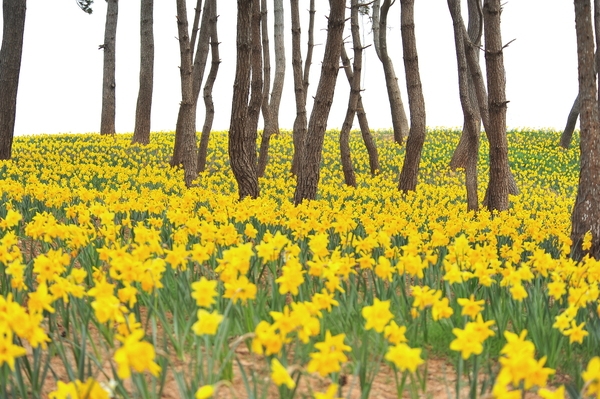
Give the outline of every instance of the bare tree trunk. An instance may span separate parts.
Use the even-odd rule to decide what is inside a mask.
[[[378,151],[370,131],[367,118],[364,109],[360,92],[357,104],[356,111],[361,131],[361,135],[369,156],[369,163],[372,176],[375,176],[378,172],[379,168]],[[352,67],[344,46],[341,46],[341,58],[347,78],[350,84],[352,84],[353,76]]]
[[[144,145],[148,144],[150,140],[152,99],[153,87],[154,53],[153,18],[153,6],[154,0],[142,0],[141,4],[140,31],[141,42],[140,49],[140,72],[139,79],[140,83],[137,102],[134,132],[132,139],[132,143],[138,143]]]
[[[375,0],[373,6],[373,28],[375,49],[379,59],[382,62],[390,106],[394,135],[394,139],[398,144],[402,144],[404,137],[407,137],[409,133],[409,126],[407,117],[405,112],[397,77],[393,65],[392,61],[388,54],[387,47],[387,17],[390,6],[394,3],[390,0],[384,0],[380,7],[380,0]]]
[[[0,50],[0,160],[11,160],[16,111],[16,103],[22,55],[26,10],[26,0],[3,0],[3,27],[2,42]]]
[[[307,113],[306,109],[307,93],[309,82],[309,71],[312,59],[314,44],[313,31],[314,33],[314,17],[315,13],[314,0],[310,0],[308,43],[307,55],[303,72],[301,49],[300,50],[301,31],[298,4],[298,0],[291,0],[292,38],[292,61],[296,107],[296,116],[293,126],[293,137],[294,151],[291,170],[293,174],[297,175],[300,168],[300,164],[303,158],[302,152],[304,148],[307,130]]]
[[[107,0],[108,5],[106,18],[104,44],[101,46],[104,50],[103,82],[101,121],[100,133],[104,135],[115,133],[116,94],[115,68],[116,70],[116,36],[118,13],[118,0]]]
[[[197,168],[199,173],[205,171],[208,147],[215,111],[212,96],[212,91],[217,75],[220,63],[221,63],[218,46],[219,46],[217,28],[217,4],[216,0],[212,0],[210,24],[211,67],[205,84],[203,96],[206,110],[205,121],[203,126],[198,154]]]
[[[352,163],[349,140],[352,123],[356,114],[357,105],[360,98],[360,85],[362,66],[362,45],[360,41],[360,35],[358,21],[358,9],[359,7],[358,0],[351,0],[351,30],[354,53],[354,61],[352,78],[350,81],[350,92],[347,111],[340,133],[340,151],[342,168],[346,184],[356,188],[356,179]],[[341,42],[341,51],[345,52],[345,43]]]
[[[248,101],[250,85],[251,67],[252,30],[253,4],[254,0],[238,0],[237,31],[237,46],[236,69],[232,105],[232,111],[229,135],[229,154],[231,167],[237,182],[240,200],[248,196],[255,198],[259,195],[258,179],[256,168],[256,129],[250,130]]]
[[[464,117],[464,121],[463,134],[461,138],[465,137],[467,143],[465,176],[466,184],[468,210],[478,210],[477,176],[478,144],[479,140],[480,118],[479,112],[472,102],[473,96],[470,95],[469,84],[470,78],[466,59],[464,37],[464,25],[461,14],[460,0],[448,0],[448,5],[453,21],[457,61],[459,84],[459,94]]]
[[[416,190],[421,155],[426,133],[426,115],[418,62],[418,57],[414,27],[414,0],[401,0],[401,25],[402,43],[408,95],[410,115],[410,134],[406,146],[406,154],[399,181],[399,190],[403,192],[412,191]]]
[[[506,133],[506,115],[507,103],[505,93],[506,80],[503,59],[503,48],[500,25],[501,7],[500,0],[485,0],[483,7],[485,34],[485,49],[486,69],[488,85],[489,127],[485,127],[490,146],[489,153],[490,161],[490,175],[487,193],[487,206],[490,211],[494,210],[503,211],[508,209],[509,181],[510,171],[508,161],[508,147]]]
[[[256,142],[259,118],[263,101],[263,64],[261,40],[261,11],[260,0],[252,0],[252,5],[251,40],[251,93],[248,108],[248,116],[249,120],[248,124],[249,134],[254,137],[254,142]]]
[[[272,91],[269,100],[270,80],[270,63],[267,21],[266,14],[267,10],[266,5],[266,0],[262,0],[264,19],[262,23],[264,66],[265,75],[264,77],[263,108],[264,128],[259,152],[258,169],[259,178],[263,176],[268,162],[268,153],[271,135],[279,133],[279,111],[283,88],[285,73],[285,52],[283,31],[284,27],[283,16],[283,0],[274,0],[274,31],[275,53],[275,76]]]
[[[569,113],[564,131],[563,132],[560,139],[560,146],[565,149],[569,148],[571,143],[572,137],[579,115],[580,111],[580,107],[579,94],[575,100]]]
[[[571,255],[574,259],[579,260],[587,253],[596,259],[600,259],[600,193],[600,122],[597,97],[596,78],[594,68],[594,35],[591,18],[591,5],[589,0],[574,0],[576,28],[579,80],[579,96],[581,109],[580,122],[580,172],[578,190],[572,214],[572,225],[571,238],[572,242]],[[583,237],[589,231],[592,236],[592,247],[587,251],[582,248]],[[594,1],[596,11],[600,11],[600,2]],[[596,18],[596,29],[600,28]],[[600,40],[597,35],[596,41]]]
[[[192,29],[191,31],[190,48],[193,49],[195,48],[199,29],[201,12],[202,0],[197,0],[196,6],[194,10],[194,19]],[[190,60],[193,64],[194,58],[193,60],[194,55],[192,51]]]
[[[330,0],[330,14],[328,20],[328,28],[326,44],[322,65],[321,74],[309,123],[308,132],[302,154],[301,166],[298,171],[298,180],[294,199],[296,206],[306,199],[315,199],[320,175],[320,167],[324,137],[329,113],[333,99],[337,75],[339,70],[339,63],[342,39],[345,20],[345,0]]]

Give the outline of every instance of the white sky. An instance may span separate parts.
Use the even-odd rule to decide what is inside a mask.
[[[106,1],[96,0],[92,16],[84,14],[72,0],[29,0],[27,14],[15,131],[16,135],[64,132],[96,132],[100,126],[103,53],[97,46],[103,42]],[[577,67],[573,3],[565,0],[507,0],[502,17],[503,41],[515,40],[505,51],[508,109],[507,120],[509,128],[528,127],[547,127],[562,129],[577,91]],[[451,21],[445,0],[416,0],[416,34],[427,115],[427,126],[462,126],[462,114],[458,96],[456,62]],[[155,78],[152,117],[152,131],[174,130],[180,98],[179,61],[175,0],[155,0]],[[138,87],[139,59],[139,0],[120,0],[117,39],[117,113],[116,128],[118,132],[133,132]],[[232,89],[235,70],[236,0],[219,0],[219,36],[222,63],[214,90],[216,113],[213,130],[229,129]],[[391,122],[382,67],[372,48],[368,47],[363,64],[363,100],[371,128],[390,128]],[[291,26],[288,1],[284,1],[287,69],[280,115],[280,127],[291,129],[295,115],[291,58]],[[399,1],[390,9],[388,42],[408,113],[400,34],[400,8]],[[310,96],[314,95],[319,79],[328,7],[327,0],[316,0],[316,46],[311,71]],[[345,75],[340,71],[328,128],[339,128],[344,120],[349,90]],[[308,0],[300,0],[303,24],[302,52],[305,57]],[[365,44],[372,43],[369,18],[363,18]],[[198,131],[204,121],[204,107],[201,100],[198,109]],[[197,1],[188,0],[190,14]],[[269,23],[271,33],[273,20],[270,14]],[[308,113],[313,105],[309,98]]]

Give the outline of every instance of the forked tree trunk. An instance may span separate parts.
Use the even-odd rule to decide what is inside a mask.
[[[220,62],[219,47],[217,28],[217,2],[214,1],[211,8],[210,27],[211,66],[204,88],[203,96],[206,110],[205,119],[202,131],[198,155],[197,167],[199,173],[205,171],[209,140],[215,113],[214,103],[212,97],[212,92],[219,68]]]
[[[560,146],[566,149],[570,147],[571,142],[573,134],[579,115],[580,111],[580,107],[579,94],[575,100],[569,113],[564,131],[561,135],[560,142]]]
[[[142,0],[141,5],[140,30],[141,45],[140,46],[140,66],[139,85],[134,132],[132,139],[132,143],[138,143],[144,145],[148,144],[150,140],[152,99],[153,87],[154,53],[153,20],[153,4],[154,0]]]
[[[572,214],[572,225],[571,238],[572,242],[571,255],[574,259],[579,260],[587,253],[596,259],[600,259],[600,194],[600,123],[597,96],[596,78],[594,68],[594,32],[592,28],[591,13],[591,5],[589,0],[574,0],[576,28],[579,80],[579,96],[581,109],[580,122],[580,170],[578,190]],[[589,231],[592,235],[592,244],[590,249],[586,251],[582,247],[583,237]],[[594,1],[595,9],[600,12],[600,2]],[[600,29],[597,18],[596,20],[596,30]],[[597,43],[600,38],[596,37]]]
[[[465,175],[467,195],[467,202],[468,210],[478,210],[477,169],[480,116],[476,104],[473,104],[473,95],[469,92],[473,92],[469,84],[470,78],[466,59],[464,33],[464,24],[461,14],[460,0],[448,0],[448,6],[452,17],[456,50],[459,86],[459,95],[464,117],[463,133],[461,137],[466,143]]]
[[[101,122],[100,133],[104,135],[115,133],[116,97],[116,82],[115,78],[116,60],[116,36],[118,13],[118,0],[107,0],[108,5],[105,28],[104,44],[100,47],[104,49],[103,76],[103,86],[102,99]]]
[[[294,199],[296,206],[306,199],[315,199],[320,175],[320,167],[324,137],[329,113],[333,99],[338,71],[342,39],[345,21],[345,0],[330,0],[330,10],[326,43],[320,78],[315,97],[314,105],[311,113],[307,135],[302,153],[302,157]]]
[[[238,0],[237,31],[236,48],[237,46],[236,68],[232,104],[232,110],[229,134],[229,141],[228,148],[231,168],[237,182],[240,200],[248,196],[255,198],[259,196],[259,190],[256,166],[256,130],[252,131],[249,128],[249,115],[248,101],[250,85],[251,67],[251,32],[253,5],[253,0]]]
[[[26,0],[3,0],[3,29],[2,42],[0,50],[0,160],[11,160],[16,111],[16,104],[20,71],[22,55],[26,10]]]
[[[488,86],[489,126],[486,131],[489,142],[490,173],[489,184],[487,192],[487,206],[490,211],[494,210],[503,211],[508,209],[509,181],[510,171],[508,161],[508,147],[506,133],[506,115],[507,103],[505,93],[506,84],[503,57],[503,47],[500,28],[501,6],[500,0],[486,0],[483,5],[486,70]]]
[[[416,190],[421,155],[426,133],[426,119],[425,104],[422,89],[419,68],[414,25],[414,0],[401,0],[401,28],[402,42],[410,115],[410,134],[406,146],[406,154],[399,181],[399,190],[403,192],[412,191]]]
[[[359,96],[356,111],[361,131],[361,135],[369,156],[369,162],[371,175],[374,176],[378,173],[379,167],[378,152],[368,124],[366,113],[363,106],[361,94],[359,92]],[[344,46],[341,46],[341,58],[347,78],[350,84],[352,84],[353,76],[352,67]]]
[[[354,61],[352,77],[350,81],[350,93],[346,115],[341,128],[339,142],[342,168],[346,185],[356,187],[356,179],[352,162],[349,141],[351,129],[360,96],[360,85],[362,66],[362,45],[360,41],[360,35],[358,21],[358,9],[359,7],[358,0],[351,0],[351,30],[354,53]],[[345,43],[341,42],[341,51],[345,53]]]
[[[402,144],[404,138],[408,136],[409,132],[409,125],[402,100],[398,80],[393,65],[392,61],[388,54],[387,45],[387,18],[390,6],[394,3],[390,0],[384,0],[380,7],[380,0],[375,0],[373,6],[373,32],[375,49],[379,59],[382,62],[390,106],[394,135],[394,139],[398,144]]]
[[[185,44],[189,48],[188,57],[181,60],[182,65],[180,69],[184,68],[184,63],[189,64],[185,66],[185,70],[189,70],[189,78],[184,81],[189,87],[183,87],[184,82],[182,77],[182,99],[177,120],[173,153],[170,166],[183,166],[186,184],[187,186],[196,178],[197,172],[196,121],[197,105],[205,69],[208,53],[210,34],[209,29],[210,9],[215,0],[205,0],[196,46],[195,55],[193,53],[194,49],[189,38],[187,16],[178,13],[178,20],[185,20],[186,29]],[[183,90],[191,92],[188,100],[183,99]],[[180,34],[180,48],[181,46],[181,32]],[[200,6],[198,1],[197,12]]]
[[[283,0],[274,0],[274,30],[275,64],[275,73],[272,91],[269,99],[270,75],[270,63],[267,22],[266,15],[267,10],[266,5],[266,0],[262,0],[264,7],[263,11],[264,19],[262,23],[264,66],[265,75],[264,78],[263,107],[264,129],[260,147],[258,165],[258,173],[259,177],[263,177],[268,161],[268,154],[271,135],[279,133],[279,111],[283,88],[285,73],[285,52],[283,31],[284,29]]]
[[[309,72],[312,60],[312,56],[314,45],[313,33],[314,31],[314,17],[315,13],[314,0],[310,0],[308,41],[308,48],[304,68],[302,66],[301,41],[301,33],[298,0],[290,0],[291,8],[292,32],[292,61],[294,84],[296,107],[296,116],[293,126],[293,139],[294,151],[291,172],[297,176],[300,168],[300,164],[303,158],[302,151],[304,150],[307,128],[307,113],[306,109],[307,93],[309,82]]]

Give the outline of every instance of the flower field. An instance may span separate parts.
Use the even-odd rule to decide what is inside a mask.
[[[258,199],[237,201],[237,188],[228,163],[226,132],[213,132],[206,170],[192,189],[185,189],[182,171],[168,167],[173,141],[173,133],[155,133],[147,147],[130,146],[131,135],[104,137],[97,134],[15,137],[13,160],[0,163],[0,398],[158,398],[162,397],[303,398],[432,397],[431,374],[442,381],[444,397],[553,398],[600,397],[600,262],[588,258],[579,263],[569,260],[570,216],[578,181],[578,148],[560,150],[557,131],[509,131],[510,163],[521,193],[510,198],[511,210],[497,214],[467,212],[463,173],[447,167],[461,132],[449,129],[430,129],[425,144],[417,192],[401,195],[396,187],[405,149],[393,143],[385,132],[375,133],[382,169],[375,177],[369,175],[367,154],[356,132],[351,143],[359,187],[344,186],[335,131],[326,136],[318,200],[293,206],[295,180],[289,173],[293,149],[290,131],[272,138],[271,157]],[[480,202],[487,184],[486,143],[481,143]]]

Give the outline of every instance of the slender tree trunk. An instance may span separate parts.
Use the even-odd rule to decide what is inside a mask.
[[[464,25],[461,14],[460,0],[448,0],[448,5],[453,21],[457,61],[459,84],[459,95],[464,117],[463,134],[461,137],[466,137],[467,146],[465,167],[465,174],[468,210],[478,210],[477,175],[477,164],[478,156],[477,152],[479,139],[480,119],[479,112],[472,102],[474,96],[470,95],[469,84],[470,78],[466,59],[464,35]]]
[[[340,133],[340,147],[341,161],[345,182],[349,186],[356,187],[356,179],[352,162],[349,141],[352,123],[356,114],[357,107],[360,96],[360,85],[362,66],[362,45],[360,41],[360,35],[358,21],[358,9],[359,7],[358,0],[351,0],[351,30],[354,53],[354,61],[352,77],[350,81],[350,92],[347,111]],[[342,40],[341,47],[341,51],[345,53],[345,46]]]
[[[315,13],[314,0],[310,0],[308,41],[308,48],[304,68],[302,68],[302,58],[300,46],[301,31],[298,4],[298,0],[291,0],[292,38],[292,61],[296,107],[296,116],[293,126],[293,139],[294,151],[291,170],[293,174],[297,175],[300,168],[300,164],[303,158],[302,152],[303,150],[307,132],[307,113],[306,109],[307,93],[309,82],[309,70],[311,65],[314,42],[313,34],[314,30],[314,17]]]
[[[263,117],[265,122],[259,154],[258,167],[258,173],[259,177],[263,177],[268,161],[268,153],[271,135],[279,133],[279,111],[283,88],[285,73],[285,52],[283,31],[284,29],[283,0],[274,0],[274,27],[275,61],[275,74],[272,91],[269,100],[270,74],[270,62],[268,42],[268,34],[266,14],[266,0],[262,0],[265,5],[263,13],[266,18],[262,21],[263,37],[263,49],[265,68],[263,106]]]
[[[327,121],[335,90],[335,85],[338,72],[342,38],[345,21],[345,0],[330,0],[330,14],[328,20],[328,28],[326,44],[319,83],[316,92],[314,105],[311,114],[302,158],[294,200],[296,205],[300,204],[304,199],[315,199],[320,175],[320,166],[322,154],[322,150]]]
[[[252,5],[251,40],[251,93],[248,108],[248,116],[249,120],[248,124],[249,134],[254,137],[254,142],[256,143],[258,124],[261,110],[261,106],[263,102],[263,64],[261,40],[261,21],[262,17],[261,12],[260,0],[252,0]],[[255,173],[257,174],[256,166]]]
[[[193,49],[195,48],[200,24],[200,19],[202,7],[202,0],[197,0],[196,6],[194,10],[194,19],[192,29],[191,31],[190,48]],[[194,55],[192,51],[190,60],[193,64],[194,61]]]
[[[231,167],[237,182],[240,200],[248,196],[255,198],[259,195],[258,179],[256,169],[256,130],[252,131],[249,128],[249,112],[248,101],[250,85],[251,67],[251,51],[252,45],[251,32],[253,5],[253,0],[238,0],[237,31],[237,44],[236,71],[234,85],[232,105],[232,111],[229,134],[229,154]]]
[[[369,163],[372,176],[374,176],[378,173],[379,167],[378,152],[373,138],[371,134],[363,104],[361,95],[359,94],[356,111],[361,131],[361,135],[369,156]],[[344,46],[341,46],[341,58],[347,78],[350,84],[352,84],[353,76],[352,67]]]
[[[118,13],[118,0],[107,0],[108,5],[106,18],[104,44],[100,47],[104,49],[103,84],[101,122],[100,133],[104,135],[115,133],[116,97],[116,82],[115,78],[116,60],[115,54],[116,52],[116,36]]]
[[[145,145],[149,143],[150,139],[152,98],[153,88],[154,52],[153,21],[153,4],[154,0],[142,0],[141,4],[140,33],[141,40],[140,53],[140,70],[139,81],[140,83],[137,102],[135,125],[132,143],[137,143]]]
[[[212,0],[210,23],[211,45],[211,66],[204,88],[203,96],[206,110],[205,119],[202,131],[199,150],[198,151],[198,160],[197,162],[198,172],[204,172],[206,168],[206,163],[208,147],[215,111],[212,96],[212,91],[217,75],[220,63],[219,47],[217,28],[217,0]]]
[[[486,131],[490,146],[489,153],[490,161],[490,175],[487,196],[487,206],[490,211],[494,210],[503,211],[508,209],[509,181],[508,147],[506,133],[506,115],[507,103],[505,93],[506,84],[503,57],[503,47],[500,28],[501,6],[500,0],[485,0],[483,7],[486,69],[488,86],[489,126]]]
[[[408,95],[410,115],[410,134],[406,146],[406,154],[399,181],[399,188],[402,192],[413,191],[416,189],[421,155],[426,133],[426,118],[425,105],[420,76],[414,26],[414,0],[401,0],[401,25],[402,43]]]
[[[574,259],[579,260],[587,253],[596,259],[600,259],[600,126],[600,122],[597,95],[596,78],[594,68],[594,34],[591,18],[591,5],[589,0],[574,0],[576,28],[578,63],[579,97],[581,110],[580,121],[580,172],[578,190],[572,214],[572,225],[571,238],[572,242],[571,255]],[[592,244],[590,250],[584,250],[582,246],[583,238],[588,231],[592,234]],[[599,1],[594,2],[596,11],[600,11]],[[596,19],[596,29],[600,28]],[[597,35],[596,41],[600,40]]]
[[[407,117],[405,112],[397,77],[393,65],[392,61],[388,54],[387,45],[387,18],[390,6],[394,3],[390,0],[384,0],[380,7],[380,0],[375,0],[373,6],[373,19],[374,41],[376,52],[383,66],[386,85],[391,112],[394,135],[394,139],[398,144],[402,144],[404,138],[408,136],[409,132],[409,126]]]
[[[563,132],[560,139],[560,146],[566,149],[570,147],[571,142],[573,134],[577,121],[579,117],[580,109],[580,105],[579,94],[575,100],[569,113],[564,131]]]
[[[16,111],[16,103],[21,63],[26,11],[26,0],[3,0],[3,29],[2,42],[0,50],[0,160],[11,160]]]

